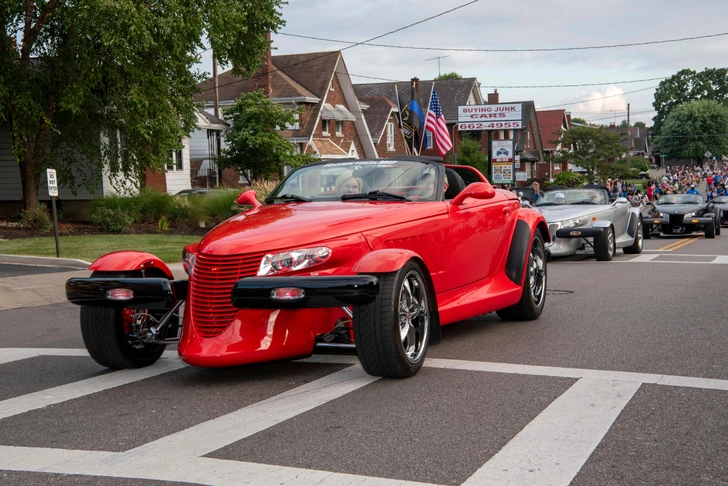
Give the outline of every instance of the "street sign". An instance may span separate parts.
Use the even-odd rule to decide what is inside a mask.
[[[705,157],[709,159],[712,155],[713,154],[709,151],[706,151],[704,155]]]
[[[47,169],[47,178],[48,192],[49,196],[55,197],[59,196],[57,180],[56,175],[56,169]]]

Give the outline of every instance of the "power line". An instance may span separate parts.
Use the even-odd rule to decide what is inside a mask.
[[[347,44],[354,44],[348,47],[364,45],[372,47],[379,47],[399,49],[420,50],[429,50],[463,52],[493,52],[497,53],[514,52],[542,52],[565,51],[607,49],[650,45],[680,42],[724,36],[728,35],[728,32],[698,36],[654,41],[639,42],[620,44],[593,46],[542,48],[506,49],[462,48],[424,47],[378,44],[370,43],[367,41],[356,43],[349,41],[323,38],[290,33],[280,32],[279,35],[322,41]]]
[[[573,102],[547,106],[545,107],[541,107],[542,110],[545,109],[566,106],[604,99],[635,93],[657,88],[657,86],[652,86],[652,87],[626,92],[620,93],[618,94],[605,96],[594,98]]]
[[[461,5],[424,19],[385,33],[346,47],[339,50],[339,52],[352,48],[383,37],[393,34],[447,14],[475,3],[481,0],[471,0],[471,1]],[[287,66],[286,69],[316,60],[331,54],[331,51],[318,56]],[[243,78],[218,86],[218,88],[230,85],[238,82],[244,79],[251,79],[251,77]],[[260,74],[266,74],[281,71],[281,69],[275,69],[265,73]],[[214,87],[210,87],[202,92],[214,89]]]
[[[564,88],[608,85],[625,84],[644,82],[667,79],[667,77],[658,77],[656,78],[649,78],[636,80],[618,81],[595,83],[571,84],[549,85],[513,85],[509,86],[497,85],[481,85],[480,88],[496,88],[503,89],[507,88],[511,89],[530,88]]]

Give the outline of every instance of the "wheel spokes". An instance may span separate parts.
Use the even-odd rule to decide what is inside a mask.
[[[425,347],[425,339],[427,338],[428,312],[427,298],[424,292],[424,287],[415,273],[410,273],[405,278],[400,289],[399,304],[399,314],[398,318],[400,338],[403,350],[408,359],[413,361],[417,360]]]

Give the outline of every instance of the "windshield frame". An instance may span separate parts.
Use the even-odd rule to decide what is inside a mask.
[[[705,201],[702,195],[696,194],[663,194],[658,200],[655,204],[658,205],[674,205],[697,204],[705,204]]]
[[[442,164],[434,161],[393,158],[389,159],[350,159],[321,161],[299,167],[289,172],[266,198],[266,204],[291,202],[290,198],[281,200],[282,195],[291,195],[308,198],[311,202],[330,201],[369,201],[376,200],[401,202],[414,201],[440,201],[444,199],[445,168]],[[424,179],[428,174],[434,177],[434,193],[425,195]],[[407,198],[391,197],[376,197],[389,191],[394,191]],[[352,178],[358,180],[358,193],[354,187],[356,183],[343,188],[343,182],[350,183]],[[341,198],[345,193],[347,198]]]
[[[568,188],[552,190],[544,192],[539,198],[534,207],[544,207],[565,206],[589,203],[593,201],[592,196],[596,194],[599,202],[595,202],[594,205],[610,205],[609,197],[605,189],[589,187],[581,188]],[[555,197],[559,193],[563,195],[566,201],[565,203],[554,203]]]

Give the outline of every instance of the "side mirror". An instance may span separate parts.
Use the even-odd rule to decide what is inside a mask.
[[[463,204],[464,200],[470,197],[476,199],[484,200],[493,198],[495,195],[495,190],[488,182],[477,182],[467,185],[464,190],[459,193],[456,197],[451,200],[451,204],[457,206]]]
[[[621,197],[617,197],[613,204],[615,205],[620,204],[624,204],[629,203],[629,200],[627,198]]]
[[[257,194],[255,190],[249,190],[244,192],[236,199],[236,203],[241,206],[250,205],[255,209],[263,205],[257,200]]]

